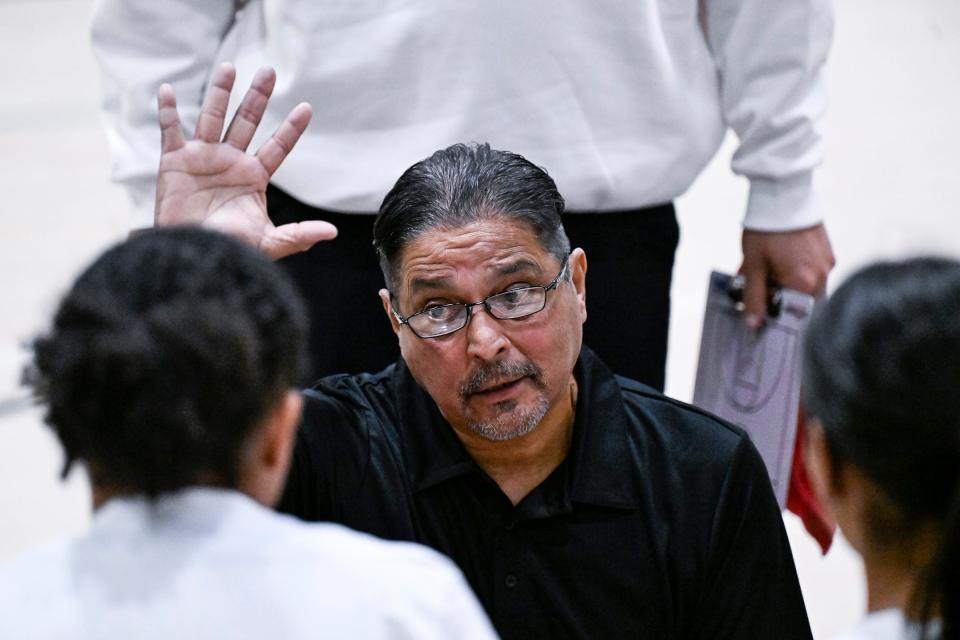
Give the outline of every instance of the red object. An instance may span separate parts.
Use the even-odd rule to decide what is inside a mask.
[[[836,528],[836,523],[824,510],[812,488],[806,471],[804,454],[806,425],[802,408],[798,415],[798,421],[790,484],[788,489],[787,508],[801,519],[806,529],[819,544],[824,556],[831,546]]]

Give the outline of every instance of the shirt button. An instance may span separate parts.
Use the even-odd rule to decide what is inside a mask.
[[[515,575],[510,574],[505,577],[504,585],[509,589],[511,589],[515,587],[517,583],[517,579]]]
[[[505,530],[509,531],[513,531],[515,527],[515,526],[514,522],[507,522],[504,526]]]

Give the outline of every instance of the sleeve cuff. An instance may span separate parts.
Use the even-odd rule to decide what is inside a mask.
[[[812,227],[822,222],[822,211],[812,185],[812,173],[805,173],[800,176],[782,180],[752,179],[746,213],[743,223],[744,228],[756,231],[788,231]]]
[[[131,204],[131,209],[128,220],[130,230],[154,227],[155,189],[155,177],[138,184],[129,183],[126,185]]]

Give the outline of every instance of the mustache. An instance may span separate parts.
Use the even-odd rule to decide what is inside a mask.
[[[501,381],[510,381],[529,376],[538,386],[543,371],[532,362],[515,362],[495,361],[482,365],[465,380],[458,388],[459,395],[463,399]]]

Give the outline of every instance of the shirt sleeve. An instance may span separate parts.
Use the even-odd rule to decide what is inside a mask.
[[[822,212],[815,198],[812,182],[813,169],[822,162],[823,146],[817,125],[825,109],[826,99],[824,68],[833,32],[833,14],[830,0],[701,0],[706,36],[719,71],[723,114],[726,122],[738,135],[740,144],[731,161],[734,172],[750,179],[750,192],[744,224],[746,228],[763,231],[793,230],[811,226],[822,221]]]
[[[710,533],[706,574],[696,621],[691,621],[696,629],[692,637],[703,639],[726,638],[730,639],[777,638],[783,640],[810,640],[812,636],[786,531],[762,459],[751,442],[744,437],[737,449],[722,486]]]
[[[206,84],[225,37],[234,21],[238,3],[234,0],[98,0],[94,6],[91,29],[91,45],[101,73],[102,107],[108,143],[112,156],[112,178],[126,189],[134,208],[131,228],[152,227],[157,167],[159,161],[160,139],[156,113],[156,93],[161,83],[170,82],[176,91],[181,121],[187,134],[192,136]]]

